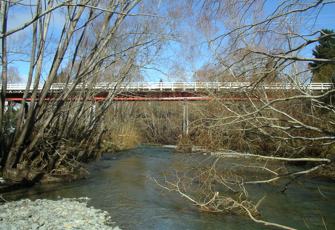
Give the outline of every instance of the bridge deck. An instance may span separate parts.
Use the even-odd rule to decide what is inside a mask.
[[[83,89],[92,90],[95,94],[92,100],[102,100],[107,96],[109,92],[117,90],[118,93],[114,100],[119,101],[169,101],[192,100],[194,101],[209,100],[213,97],[208,96],[208,92],[239,92],[250,89],[278,90],[292,91],[297,90],[320,91],[325,91],[331,89],[334,85],[331,83],[313,83],[306,85],[300,85],[285,83],[260,84],[256,86],[253,85],[249,82],[133,82],[120,84],[113,82],[109,83],[103,82],[97,84],[93,87],[83,84],[76,85],[75,90],[79,91]],[[26,88],[26,84],[7,84],[6,100],[11,101],[21,101]],[[54,83],[51,87],[50,93],[53,94],[62,92],[73,86],[70,84],[58,83]],[[37,91],[40,92],[44,86],[39,84]],[[231,100],[239,100],[238,97],[230,97]],[[31,87],[28,92],[29,93],[33,92],[33,87]],[[51,94],[47,100],[53,99],[52,98]],[[25,100],[29,101],[30,97]]]
[[[290,90],[294,89],[315,90],[325,90],[329,89],[334,85],[331,83],[312,83],[305,85],[301,85],[286,83],[282,83],[260,84],[256,86],[253,85],[249,82],[136,82],[124,83],[120,84],[113,82],[110,83],[104,82],[95,85],[92,89],[99,90],[112,90],[118,88],[122,90],[129,91],[142,91],[161,90],[168,91],[181,90],[183,91],[192,90],[196,91],[205,89],[206,90],[234,89],[249,88],[258,88],[274,90]],[[7,84],[7,92],[23,92],[26,88],[26,84]],[[67,85],[63,83],[55,83],[51,86],[51,90],[63,90],[72,86],[71,83]],[[76,87],[77,90],[84,88],[92,88],[87,85],[83,84],[78,84]],[[43,85],[39,85],[38,90],[42,89]],[[32,86],[29,90],[33,90]]]

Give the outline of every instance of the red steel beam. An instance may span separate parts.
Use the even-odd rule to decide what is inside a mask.
[[[227,101],[238,101],[255,100],[259,100],[259,98],[254,97],[250,98],[246,97],[212,97],[204,96],[202,97],[190,96],[188,97],[115,97],[114,96],[113,101],[208,101],[216,99]],[[92,97],[90,98],[84,100],[93,101],[103,101],[107,98],[105,97]],[[6,101],[11,101],[20,102],[24,101],[24,99],[19,97],[15,97],[11,98],[6,98]],[[57,99],[50,97],[43,99],[47,101],[57,100]],[[79,99],[75,97],[67,99],[69,101],[74,101]],[[29,98],[26,98],[25,101],[29,102],[33,99]]]

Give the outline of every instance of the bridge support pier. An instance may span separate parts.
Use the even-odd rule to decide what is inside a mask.
[[[183,104],[183,124],[182,129],[183,135],[188,135],[189,133],[189,116],[188,105],[187,101],[184,101]]]

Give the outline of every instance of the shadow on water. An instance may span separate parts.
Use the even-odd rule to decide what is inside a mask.
[[[150,177],[157,177],[164,171],[170,170],[177,164],[189,164],[184,154],[173,154],[173,149],[143,146],[136,149],[113,154],[107,154],[99,161],[90,165],[91,174],[87,179],[65,184],[39,185],[32,188],[19,190],[5,195],[6,198],[12,200],[24,198],[36,199],[40,198],[57,199],[61,197],[87,197],[91,198],[89,205],[108,211],[115,222],[123,229],[240,229],[268,229],[263,226],[254,223],[247,218],[231,215],[222,215],[199,212],[175,194],[164,192],[152,181]],[[284,224],[301,229],[324,229],[323,220],[326,224],[328,229],[335,229],[335,187],[333,183],[326,181],[305,179],[291,185],[286,193],[280,193],[278,186],[253,186],[249,188],[249,192],[256,199],[267,196],[260,208],[263,219]]]

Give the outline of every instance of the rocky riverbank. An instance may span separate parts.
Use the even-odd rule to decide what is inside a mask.
[[[43,230],[52,229],[69,229],[84,230],[88,229],[99,230],[97,229],[120,230],[111,220],[107,212],[87,206],[88,198],[69,199],[65,198],[60,200],[51,200],[41,199],[33,201],[27,199],[13,202],[7,202],[1,205],[0,206],[0,229],[17,229],[21,230],[32,229],[39,229]]]

